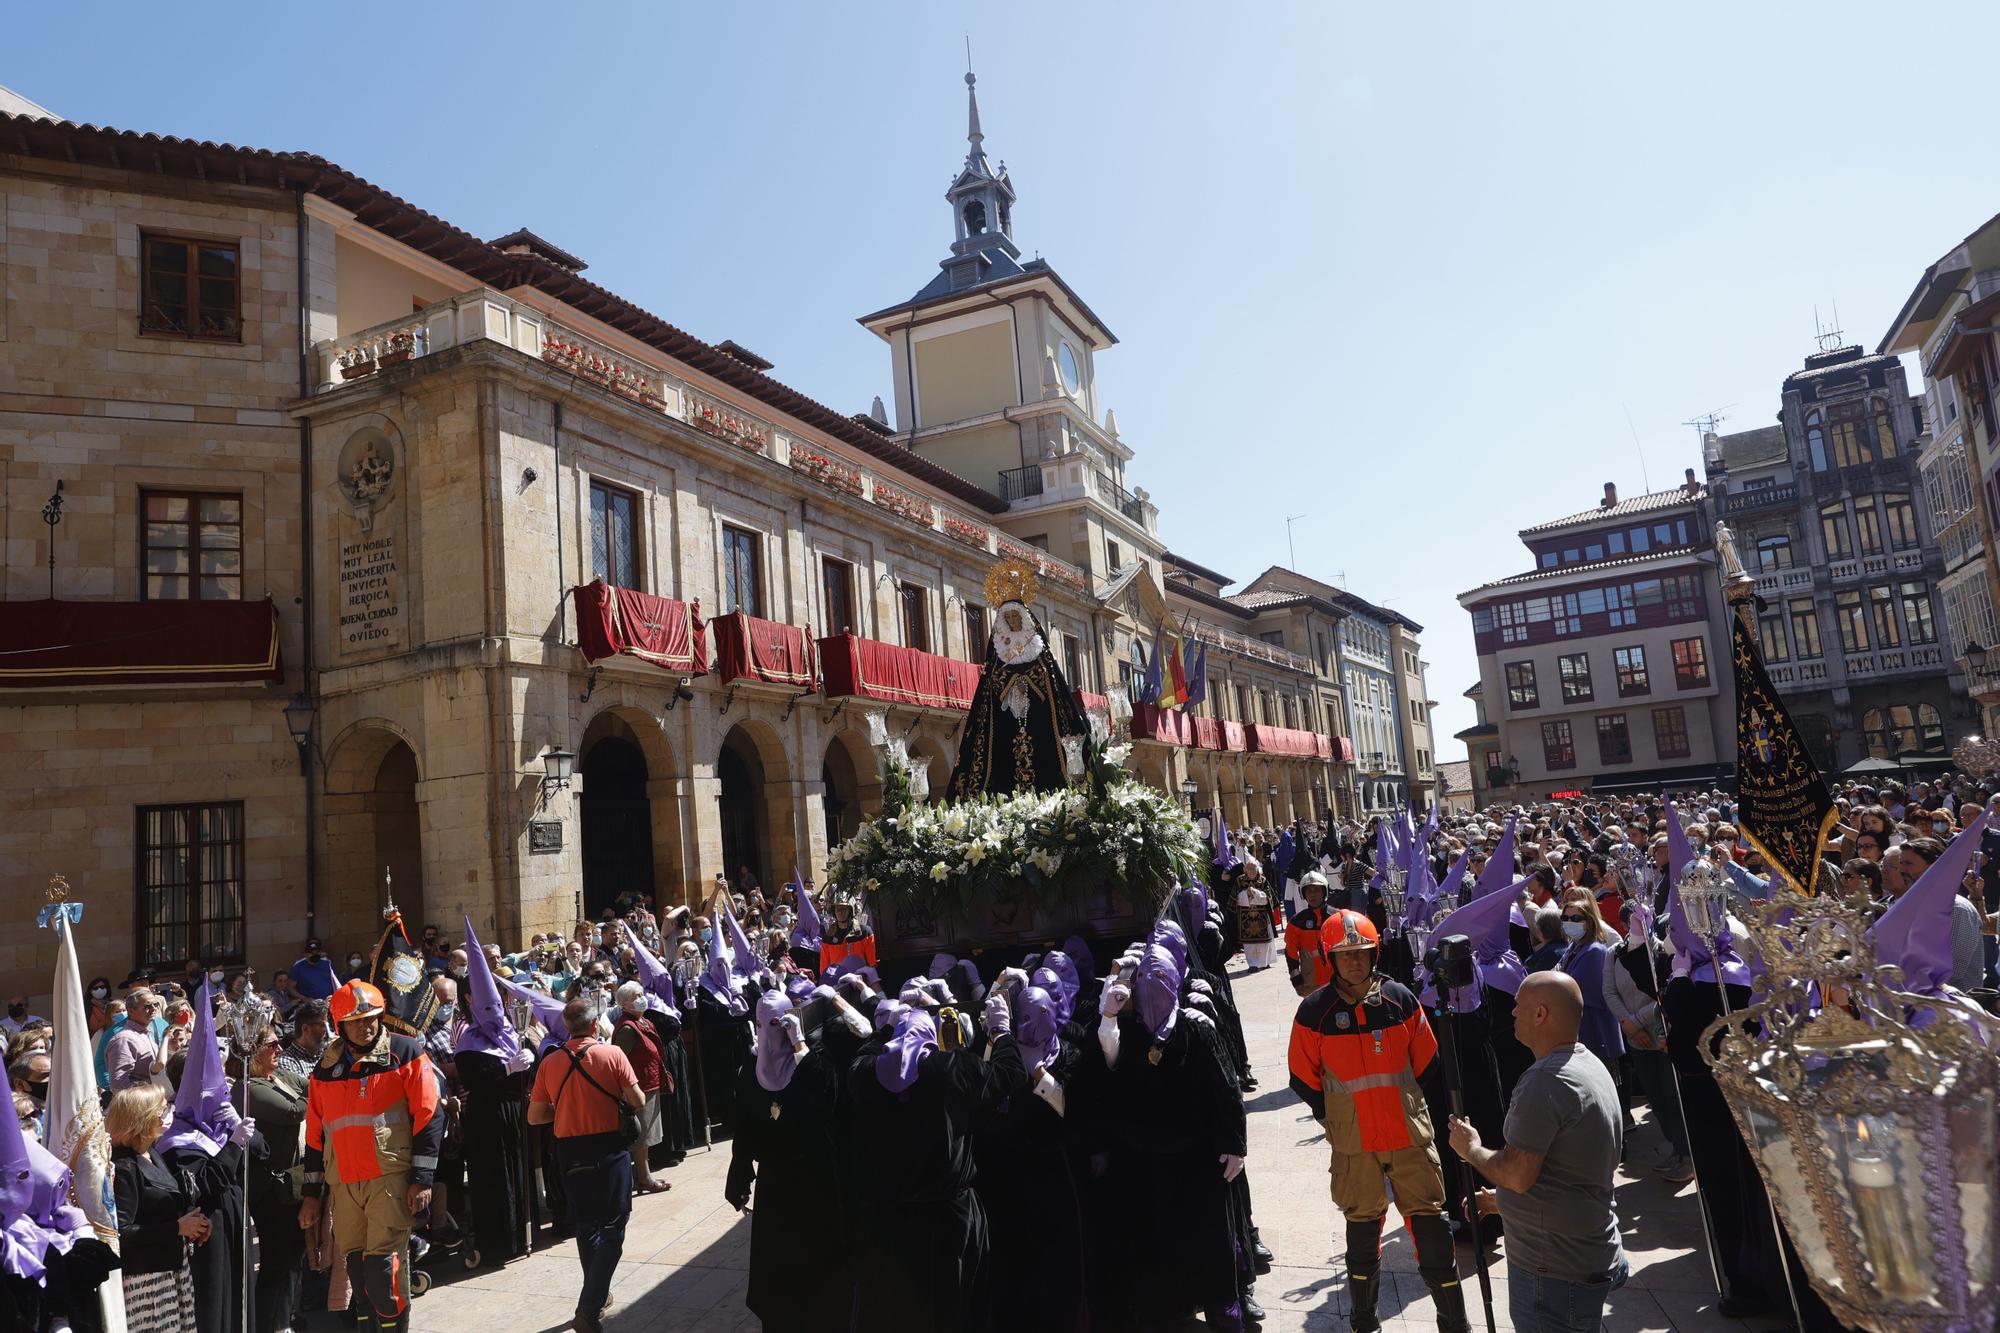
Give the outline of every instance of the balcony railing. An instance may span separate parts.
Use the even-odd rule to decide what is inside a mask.
[[[1198,643],[1205,642],[1233,655],[1281,667],[1287,670],[1309,675],[1314,671],[1310,660],[1280,647],[1203,624],[1195,624],[1189,629],[1190,637]]]
[[[1106,472],[1095,471],[1094,482],[1098,494],[1133,522],[1143,525],[1143,504]]]
[[[1811,569],[1785,568],[1765,572],[1755,576],[1755,591],[1760,595],[1770,596],[1810,590],[1813,582]]]
[[[1755,487],[1727,496],[1724,503],[1724,514],[1736,514],[1770,507],[1795,505],[1798,495],[1797,483],[1786,483],[1778,485]]]
[[[1041,495],[1044,489],[1042,469],[1038,463],[1024,467],[999,472],[999,488],[1001,498],[1009,503]]]

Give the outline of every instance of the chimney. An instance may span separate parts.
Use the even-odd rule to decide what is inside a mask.
[[[1686,495],[1691,498],[1696,496],[1701,488],[1692,466],[1684,469],[1684,490]]]
[[[1613,507],[1619,503],[1618,495],[1615,483],[1607,481],[1604,485],[1604,494],[1602,502],[1602,507],[1607,509]]]

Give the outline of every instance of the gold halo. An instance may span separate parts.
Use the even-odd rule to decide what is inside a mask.
[[[1000,562],[985,576],[984,589],[988,604],[995,607],[1010,601],[1030,604],[1037,598],[1039,587],[1036,572],[1024,562],[1010,558]]]

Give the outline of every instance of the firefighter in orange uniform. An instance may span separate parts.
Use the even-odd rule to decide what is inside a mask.
[[[1438,1077],[1437,1043],[1418,1000],[1406,987],[1376,972],[1380,936],[1364,914],[1344,909],[1328,914],[1321,944],[1332,965],[1331,981],[1305,998],[1297,1010],[1289,1047],[1290,1085],[1321,1122],[1332,1148],[1332,1199],[1345,1217],[1352,1328],[1358,1332],[1381,1328],[1375,1312],[1380,1281],[1380,1246],[1388,1180],[1415,1244],[1419,1270],[1434,1298],[1440,1331],[1469,1333],[1453,1241],[1443,1212],[1444,1190],[1422,1079]]]
[[[1327,961],[1322,951],[1321,933],[1328,917],[1324,905],[1328,882],[1320,871],[1314,870],[1306,873],[1300,881],[1299,892],[1306,908],[1287,920],[1284,937],[1286,962],[1295,991],[1302,997],[1310,995],[1328,981]]]
[[[308,1084],[304,1185],[299,1224],[309,1231],[317,1225],[324,1198],[331,1198],[333,1242],[344,1260],[361,1330],[367,1333],[404,1333],[408,1326],[409,1294],[407,1250],[414,1217],[428,1207],[443,1131],[436,1074],[419,1043],[383,1027],[384,997],[374,985],[357,978],[346,982],[329,998],[329,1016],[341,1039],[328,1045]]]
[[[848,957],[858,957],[870,967],[876,966],[876,940],[868,926],[857,917],[854,899],[838,894],[833,898],[834,926],[823,933],[820,954],[821,973]]]

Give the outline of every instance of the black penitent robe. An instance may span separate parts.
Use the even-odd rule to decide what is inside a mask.
[[[199,1209],[206,1214],[211,1225],[211,1240],[193,1248],[190,1257],[195,1295],[198,1333],[228,1333],[239,1328],[242,1299],[243,1231],[246,1203],[242,1189],[245,1149],[227,1142],[213,1158],[193,1147],[170,1150],[161,1154],[167,1166],[190,1182]]]
[[[733,1139],[724,1197],[738,1200],[754,1195],[751,1217],[750,1269],[745,1304],[761,1321],[765,1333],[843,1333],[849,1326],[852,1280],[843,1243],[847,1228],[837,1174],[834,1130],[840,1070],[824,1050],[815,1050],[800,1060],[787,1087],[775,1094],[758,1083],[754,1061],[743,1068],[734,1100],[741,1121]]]
[[[1083,1110],[1066,1100],[1065,1115],[1028,1089],[1008,1097],[979,1127],[974,1147],[978,1166],[977,1192],[988,1214],[991,1236],[991,1302],[995,1329],[1036,1329],[1056,1333],[1082,1333],[1090,1328],[1085,1287],[1085,1242],[1076,1168],[1082,1160],[1080,1127],[1066,1118]],[[1066,1034],[1050,1075],[1067,1090],[1082,1048]]]
[[[655,1168],[677,1165],[698,1140],[695,1109],[686,1048],[683,1039],[683,1022],[679,1012],[662,1008],[648,1008],[646,1017],[653,1027],[660,1048],[665,1078],[661,1091],[662,1142],[651,1150],[649,1162]]]
[[[874,1061],[883,1048],[880,1040],[866,1042],[846,1073],[850,1101],[855,1212],[850,1228],[857,1244],[854,1309],[856,1333],[906,1333],[917,1328],[938,1333],[967,1333],[988,1328],[988,1222],[972,1186],[976,1173],[971,1139],[976,1121],[1006,1097],[1026,1094],[1022,1056],[1011,1035],[997,1039],[990,1063],[968,1049],[927,1054],[911,1087],[901,1094],[888,1092],[877,1079]]]
[[[484,1264],[497,1266],[523,1254],[527,1215],[524,1150],[528,1093],[525,1074],[510,1074],[499,1056],[467,1050],[456,1055],[456,1069],[463,1091],[460,1132],[474,1242]]]
[[[1020,665],[1008,665],[989,644],[977,691],[969,710],[949,793],[958,800],[982,794],[1010,795],[1030,791],[1056,791],[1067,785],[1068,777],[1061,740],[1065,736],[1087,736],[1090,728],[1049,648],[1045,645],[1038,656]]]
[[[739,1071],[753,1056],[754,1045],[749,1012],[733,1016],[724,1004],[705,988],[696,994],[696,1022],[699,1030],[700,1070],[709,1121],[732,1133],[737,1122],[733,1106]]]

